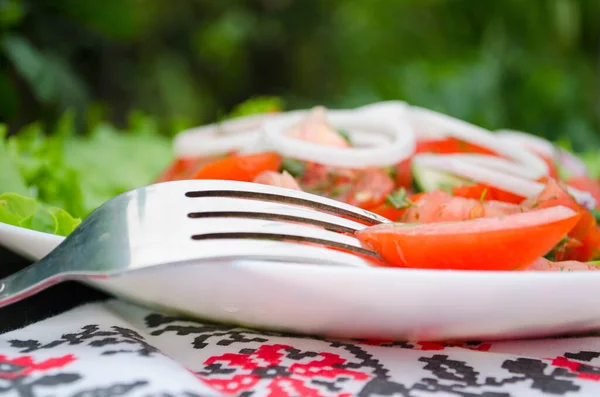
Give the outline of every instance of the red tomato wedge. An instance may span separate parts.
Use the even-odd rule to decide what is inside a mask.
[[[500,217],[475,219],[470,221],[437,223],[416,225],[406,224],[385,224],[369,227],[354,234],[363,244],[379,253],[389,266],[418,268],[464,270],[515,270],[530,264],[553,248],[571,229],[581,216],[570,208],[559,206],[550,208]]]
[[[524,212],[524,211],[519,205],[497,201],[486,201],[461,197],[456,197],[444,191],[438,190],[419,195],[411,199],[412,203],[402,214],[402,221],[412,223],[430,223],[460,221],[481,218],[514,214]]]
[[[321,195],[365,209],[369,209],[381,205],[392,192],[395,186],[393,180],[385,170],[376,168],[360,169],[361,170],[353,169],[330,167],[318,164],[310,163],[306,163],[306,168],[304,173],[299,179],[300,185],[304,190],[312,193]]]
[[[583,176],[581,177],[575,177],[571,178],[566,181],[567,185],[580,190],[585,191],[591,194],[597,203],[596,208],[600,208],[600,183],[588,177]]]
[[[399,163],[396,167],[396,171],[395,182],[397,187],[411,188],[413,181],[412,170],[411,168],[412,160],[413,159],[409,158]]]
[[[341,200],[347,203],[365,209],[371,208],[381,204],[385,201],[387,196],[393,192],[395,185],[388,173],[380,169],[367,169],[358,172],[355,180],[353,181],[351,191]]]
[[[473,184],[471,185],[465,185],[452,188],[452,192],[454,196],[482,200],[494,200],[508,203],[519,204],[524,201],[525,198],[509,192],[504,191],[494,187],[483,184]]]
[[[156,182],[163,182],[179,180],[191,179],[197,171],[203,159],[204,158],[178,158],[173,161],[161,174],[156,180]]]
[[[493,151],[453,137],[429,140],[421,140],[417,142],[415,153],[424,153],[426,152],[442,154],[463,153],[467,153],[484,154],[498,156],[498,154]]]
[[[282,163],[282,159],[278,154],[269,152],[255,154],[234,156],[210,163],[204,166],[195,174],[194,179],[215,179],[251,182],[264,171],[278,171]]]
[[[595,230],[596,224],[595,217],[585,208],[578,204],[576,201],[556,180],[549,178],[546,182],[545,188],[535,199],[524,202],[523,206],[533,209],[539,209],[548,208],[556,206],[564,206],[572,209],[580,214],[580,219],[573,229],[569,232],[569,236],[583,242],[587,235]]]

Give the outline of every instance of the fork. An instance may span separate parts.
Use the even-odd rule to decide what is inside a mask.
[[[94,286],[103,284],[93,282],[153,268],[181,265],[210,264],[239,260],[253,260],[337,266],[368,267],[380,260],[378,254],[362,246],[351,234],[368,226],[389,222],[386,218],[344,203],[300,191],[252,183],[216,180],[197,180],[160,183],[136,189],[111,199],[91,214],[60,244],[48,255],[21,271],[0,280],[0,307],[20,301],[57,283],[68,280],[88,281]]]

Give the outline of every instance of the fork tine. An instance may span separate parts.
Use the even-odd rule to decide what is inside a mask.
[[[362,247],[359,241],[354,237],[305,224],[302,218],[290,216],[291,221],[286,221],[262,219],[237,218],[233,217],[223,218],[205,218],[198,222],[196,227],[189,228],[197,231],[190,237],[195,240],[202,240],[230,238],[295,241],[302,243],[314,243],[348,251],[361,255],[380,258],[375,252]]]
[[[189,209],[188,217],[196,219],[205,218],[225,218],[232,217],[243,218],[266,219],[295,222],[299,221],[293,217],[299,218],[301,223],[305,223],[331,230],[337,231],[343,233],[354,233],[355,231],[364,229],[367,226],[351,220],[312,209],[284,203],[267,202],[257,200],[234,198],[223,198],[205,197],[194,199],[186,209]]]
[[[189,181],[189,190],[184,194],[190,198],[213,197],[226,197],[247,199],[290,204],[309,208],[334,215],[346,217],[355,221],[369,226],[391,222],[387,219],[365,210],[337,201],[312,194],[295,190],[265,185],[246,182],[215,180]]]
[[[192,262],[199,262],[206,263],[224,261],[253,259],[260,260],[268,260],[283,264],[287,262],[350,267],[372,267],[378,262],[376,258],[340,250],[327,248],[320,245],[301,244],[297,242],[289,240],[284,241],[264,238],[242,238],[233,235],[197,240],[180,240],[175,244],[169,245],[169,251],[165,252],[164,246],[156,245],[147,245],[131,259],[132,263],[131,269],[143,269],[161,265],[167,257],[170,263],[177,263],[184,264]]]

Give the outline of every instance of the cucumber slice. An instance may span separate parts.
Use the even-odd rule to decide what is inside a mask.
[[[472,181],[444,172],[431,168],[420,165],[413,165],[412,169],[413,177],[417,190],[421,192],[449,188],[473,183]]]

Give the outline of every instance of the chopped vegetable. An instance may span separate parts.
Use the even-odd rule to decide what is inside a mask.
[[[301,177],[305,174],[306,170],[306,164],[298,160],[293,159],[289,158],[285,158],[282,162],[282,171],[286,171],[294,177]]]
[[[378,252],[390,266],[438,269],[469,270],[513,270],[521,268],[531,263],[546,253],[563,238],[579,219],[580,215],[567,207],[560,206],[545,209],[493,218],[484,218],[459,222],[448,222],[416,225],[408,224],[385,224],[369,227],[356,233],[356,237],[364,244]]]
[[[265,171],[277,171],[281,168],[282,159],[278,154],[270,152],[256,154],[233,156],[214,162],[205,165],[194,175],[194,179],[215,179],[251,182],[260,174]]]
[[[296,190],[302,190],[294,178],[288,172],[284,171],[280,173],[273,171],[264,171],[257,176],[252,182],[257,183],[263,184],[281,187]]]

